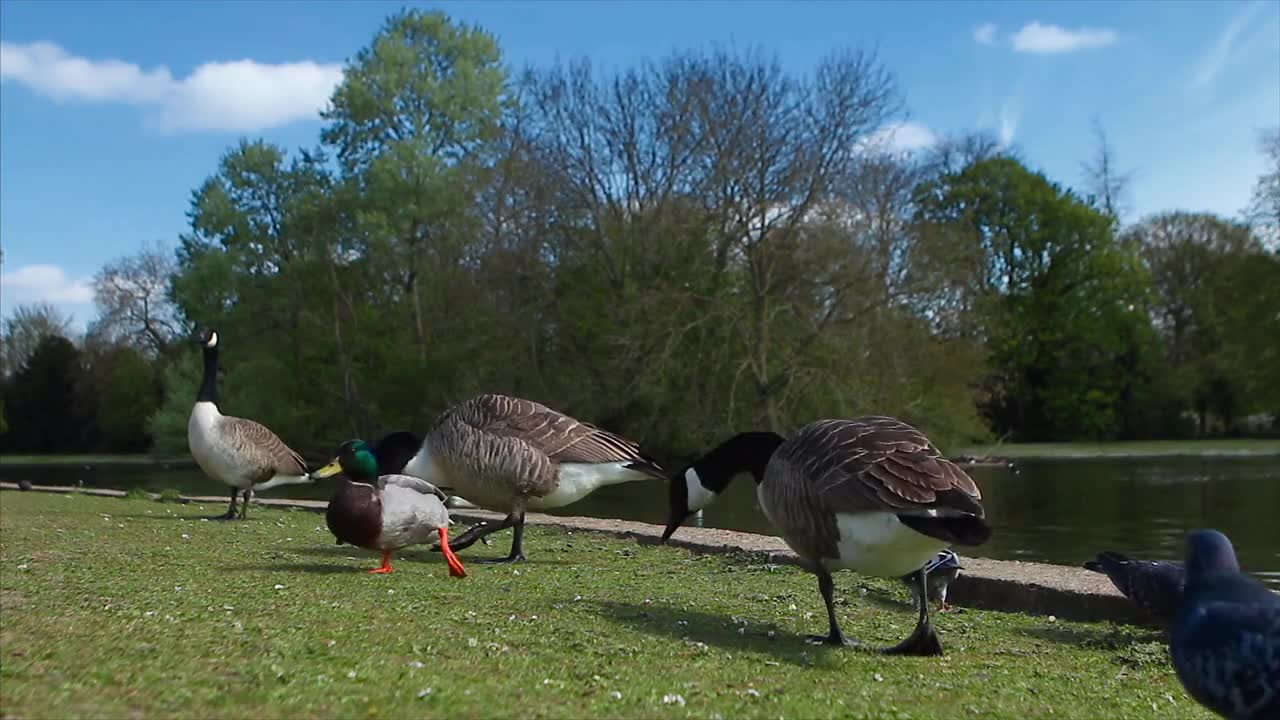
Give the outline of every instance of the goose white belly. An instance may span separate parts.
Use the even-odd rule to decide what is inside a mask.
[[[526,505],[532,509],[547,509],[558,508],[580,500],[595,490],[603,486],[647,479],[651,476],[626,468],[627,463],[567,463],[559,466],[557,486],[551,493],[541,497],[530,497]]]
[[[897,577],[917,570],[948,545],[945,541],[919,533],[901,522],[895,513],[884,512],[840,513],[836,516],[840,538],[837,545],[839,557],[823,559],[823,565],[829,569],[850,569],[863,574],[882,577]]]
[[[838,558],[821,558],[820,563],[828,570],[848,569],[867,575],[882,577],[898,577],[917,570],[947,546],[946,542],[917,532],[901,522],[896,514],[888,512],[868,512],[864,513],[837,513],[836,518],[839,537],[836,543]],[[762,483],[757,489],[757,495],[762,511],[775,527],[783,528],[770,513],[764,496]],[[789,538],[783,537],[790,547],[797,550]]]
[[[209,402],[196,402],[189,417],[188,428],[188,440],[190,452],[199,466],[207,475],[232,487],[243,489],[249,488],[251,483],[246,474],[244,464],[229,447],[218,441],[218,423],[223,417],[214,404]]]

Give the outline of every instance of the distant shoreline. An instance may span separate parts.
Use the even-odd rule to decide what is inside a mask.
[[[1224,458],[1280,457],[1280,439],[1210,439],[1206,440],[1131,441],[1097,443],[1035,443],[961,447],[952,457],[953,461],[977,464],[1003,464],[1015,460],[1051,460],[1135,459],[1185,457]]]
[[[971,446],[958,448],[949,459],[961,465],[999,466],[1020,460],[1048,460],[1145,459],[1181,457],[1234,458],[1280,457],[1280,439],[1211,439],[1207,440],[1132,441],[1097,443],[1033,443]],[[96,454],[50,455],[0,455],[0,465],[12,467],[47,467],[78,466],[144,467],[168,469],[182,469],[196,467],[190,456],[157,457],[145,454]]]

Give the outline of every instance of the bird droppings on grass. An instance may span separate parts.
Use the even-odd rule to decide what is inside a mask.
[[[255,507],[261,522],[205,525],[193,538],[166,549],[161,512],[137,523],[150,501],[79,496],[67,503],[52,495],[6,492],[0,505],[0,567],[30,566],[30,571],[0,573],[5,618],[0,630],[0,704],[6,717],[112,716],[467,718],[502,716],[645,718],[659,716],[748,718],[907,717],[1211,718],[1179,686],[1156,635],[1147,630],[974,610],[935,620],[949,654],[941,658],[904,658],[805,646],[803,636],[821,630],[822,606],[811,576],[792,566],[769,571],[758,558],[705,556],[603,536],[530,526],[527,539],[541,549],[518,576],[480,565],[464,585],[442,576],[439,554],[409,549],[395,574],[374,580],[363,573],[374,553],[344,558],[316,530],[317,515]],[[837,574],[838,611],[847,632],[871,649],[892,642],[914,617],[901,583]],[[866,587],[899,603],[871,603],[860,596]],[[100,512],[125,520],[123,529],[101,527]],[[174,516],[194,522],[199,511],[186,504]],[[661,703],[667,694],[683,697],[685,705]],[[20,616],[7,611],[21,598]]]

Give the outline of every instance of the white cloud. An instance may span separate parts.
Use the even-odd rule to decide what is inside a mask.
[[[1010,99],[1003,103],[1000,109],[998,135],[1001,148],[1007,148],[1012,144],[1017,132],[1021,111],[1020,105],[1016,100]]]
[[[995,44],[997,31],[997,26],[993,23],[988,22],[978,26],[973,31],[972,38],[981,45],[991,46]]]
[[[1215,42],[1200,58],[1192,74],[1192,87],[1204,87],[1214,80],[1232,58],[1240,44],[1241,39],[1254,24],[1258,17],[1267,8],[1267,3],[1260,0],[1245,5],[1241,10],[1235,13],[1219,34]]]
[[[932,146],[937,140],[936,134],[923,124],[910,121],[904,121],[883,126],[872,133],[859,143],[861,147],[880,151],[887,150],[898,152],[910,152]]]
[[[72,280],[58,265],[36,264],[23,266],[10,273],[0,274],[0,284],[6,305],[45,301],[53,303],[87,303],[93,301],[93,291],[89,279]]]
[[[1117,32],[1108,28],[1082,28],[1073,30],[1050,24],[1046,25],[1034,20],[1020,29],[1012,37],[1013,49],[1018,52],[1041,54],[1056,54],[1103,47],[1114,44],[1118,39]]]
[[[35,92],[60,101],[113,102],[130,104],[154,110],[161,126],[167,129],[255,131],[316,117],[342,76],[341,65],[306,61],[273,65],[248,60],[204,63],[183,79],[175,79],[168,68],[162,66],[146,70],[134,64],[117,60],[92,60],[71,55],[57,45],[41,42],[26,44],[0,42],[0,81],[13,81]]]

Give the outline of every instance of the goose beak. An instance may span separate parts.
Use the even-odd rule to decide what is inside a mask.
[[[313,480],[325,479],[342,472],[342,468],[338,460],[336,458],[328,464],[310,474],[310,478]]]

